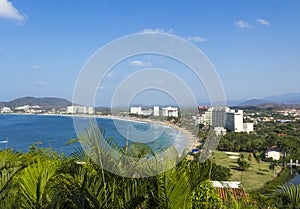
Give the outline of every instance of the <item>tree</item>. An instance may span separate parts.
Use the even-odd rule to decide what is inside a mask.
[[[239,168],[241,171],[245,171],[245,170],[249,169],[250,165],[248,162],[239,158],[237,161],[237,163],[239,167]]]
[[[300,207],[300,185],[297,185],[291,184],[289,185],[283,186],[278,190],[277,191],[277,195],[282,198],[283,201],[285,205],[289,204],[291,205],[293,209],[299,209]]]
[[[252,155],[250,153],[248,156],[248,161],[252,162],[251,161],[252,159]]]
[[[204,181],[193,191],[192,198],[192,209],[197,209],[201,208],[206,209],[221,209],[225,208],[223,202],[221,198],[217,192],[212,186],[210,182],[211,181]]]

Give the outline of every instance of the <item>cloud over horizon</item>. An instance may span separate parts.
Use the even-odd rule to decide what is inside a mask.
[[[170,29],[166,31],[166,30],[158,28],[151,29],[147,28],[146,28],[139,33],[168,33],[168,34],[173,32],[173,29]]]
[[[10,1],[6,0],[0,0],[0,18],[12,19],[18,21],[18,22],[22,22],[25,21],[26,17],[26,16],[20,13],[13,5]]]
[[[186,39],[193,42],[197,42],[197,43],[201,42],[205,42],[208,41],[204,38],[197,36],[193,36],[195,37],[189,37]]]
[[[251,28],[250,24],[247,22],[243,20],[239,20],[235,22],[235,25],[240,28]]]
[[[262,25],[269,26],[271,25],[269,21],[265,19],[257,19],[256,22]]]
[[[130,64],[130,65],[134,66],[138,66],[147,67],[151,66],[151,63],[149,62],[145,62],[138,60],[133,60],[135,61],[131,61]]]

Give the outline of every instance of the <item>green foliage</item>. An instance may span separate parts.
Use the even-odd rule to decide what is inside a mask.
[[[22,201],[21,208],[46,208],[49,203],[48,199],[52,192],[48,189],[51,185],[52,181],[51,180],[55,174],[59,162],[56,160],[50,160],[42,161],[38,160],[37,162],[30,165],[24,169],[18,179]]]
[[[198,208],[205,209],[221,209],[225,208],[223,202],[221,198],[215,189],[214,189],[209,181],[204,181],[196,187],[197,188],[193,191],[192,198],[192,209],[200,209]]]
[[[15,153],[10,150],[0,151],[0,208],[31,208],[35,209],[52,208],[84,209],[97,208],[109,209],[114,208],[152,208],[156,209],[191,208],[193,203],[193,199],[197,199],[197,194],[205,195],[206,190],[210,196],[206,196],[211,203],[219,203],[218,195],[213,193],[213,189],[205,184],[199,187],[202,182],[206,182],[210,179],[217,180],[228,180],[230,176],[230,169],[219,166],[209,161],[202,163],[196,160],[179,159],[175,148],[170,147],[165,154],[158,157],[167,159],[161,166],[168,168],[165,172],[145,178],[137,178],[146,173],[153,172],[142,163],[140,167],[135,165],[142,157],[149,156],[156,157],[150,148],[141,144],[133,143],[115,151],[133,157],[126,161],[110,157],[106,151],[107,146],[102,140],[104,136],[103,131],[92,126],[81,138],[71,140],[70,143],[78,141],[86,145],[87,150],[79,149],[68,158],[56,154],[52,149],[40,149],[36,144],[32,146],[29,153]],[[122,170],[133,168],[131,178],[119,176],[106,171],[102,166],[107,159],[121,174]],[[155,161],[149,161],[148,167],[156,169]],[[105,140],[114,148],[113,139]],[[196,208],[198,203],[194,202]]]
[[[242,160],[240,157],[237,161],[238,166],[241,171],[245,171],[245,170],[249,169],[250,165],[246,160]]]
[[[282,200],[284,205],[285,205],[285,208],[289,208],[287,206],[294,209],[299,209],[300,207],[300,185],[289,184],[291,185],[282,186],[277,192],[277,193]]]
[[[255,129],[255,133],[249,133],[251,134],[243,133],[227,132],[227,134],[222,137],[218,146],[218,150],[223,150],[237,152],[257,152],[264,153],[268,147],[274,146],[278,146],[280,150],[288,155],[286,161],[290,159],[300,159],[300,147],[298,146],[300,142],[300,123],[296,122],[285,123],[271,122],[263,122],[256,125]],[[284,136],[280,136],[281,133]]]

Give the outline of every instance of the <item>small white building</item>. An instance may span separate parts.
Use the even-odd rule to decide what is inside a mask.
[[[8,107],[3,107],[1,111],[1,113],[11,113],[12,112],[10,108]]]
[[[162,115],[166,117],[178,117],[178,108],[172,107],[165,107],[167,108],[162,108]]]
[[[142,112],[142,108],[140,107],[130,107],[130,114],[134,114],[141,115]]]
[[[253,123],[243,123],[243,131],[248,133],[253,132],[254,128],[253,130]]]
[[[273,146],[272,148],[268,148],[268,149],[265,154],[265,158],[273,158],[271,159],[276,160],[278,161],[282,155],[282,154],[277,147],[274,148]]]

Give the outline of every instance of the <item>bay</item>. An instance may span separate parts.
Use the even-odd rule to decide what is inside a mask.
[[[15,114],[0,114],[0,141],[4,141],[8,140],[9,143],[0,143],[0,149],[4,149],[6,146],[17,151],[28,152],[29,150],[29,146],[35,143],[42,143],[37,147],[48,148],[52,148],[59,153],[64,153],[65,155],[69,155],[77,149],[80,145],[78,142],[71,145],[65,145],[69,140],[77,137],[73,124],[73,120],[72,117],[66,116],[29,115],[21,114],[19,115]],[[187,139],[176,130],[166,126],[164,133],[154,141],[147,143],[156,153],[170,146],[174,145],[180,154],[186,146]],[[105,130],[105,137],[113,137],[119,147],[125,146],[126,138],[120,134],[116,128],[113,120],[108,118],[97,118],[97,124]],[[147,123],[129,121],[125,121],[128,123],[134,123],[134,126],[139,130],[147,130],[151,126]]]

